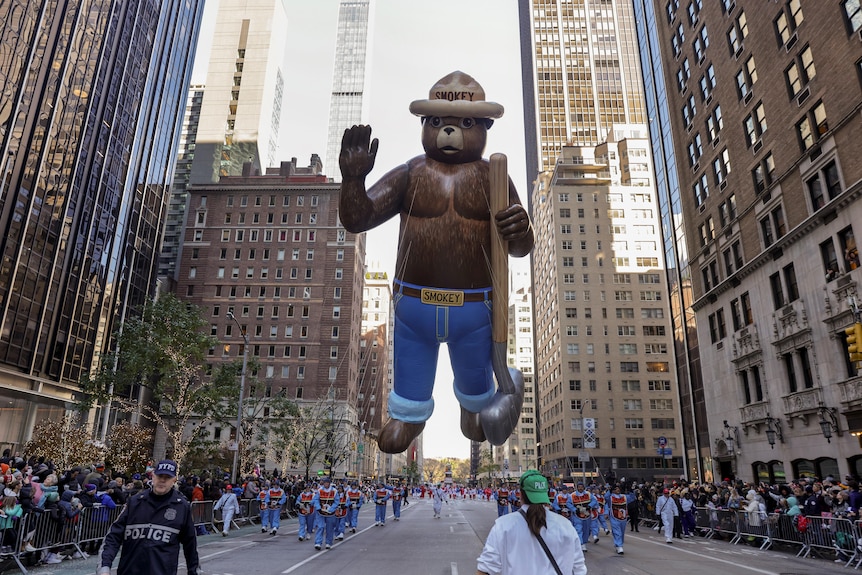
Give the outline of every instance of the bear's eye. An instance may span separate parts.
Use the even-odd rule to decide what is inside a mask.
[[[439,117],[430,117],[429,120],[430,125],[435,128],[440,128],[443,124],[443,120]]]
[[[474,119],[472,118],[462,118],[460,122],[460,127],[463,129],[468,129],[472,128],[475,124],[476,123]]]

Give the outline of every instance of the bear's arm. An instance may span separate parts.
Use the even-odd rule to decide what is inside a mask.
[[[376,227],[399,213],[403,198],[408,188],[409,176],[409,168],[407,164],[401,164],[387,173],[367,191],[364,177],[344,177],[342,182],[339,206],[339,214],[343,227],[353,233],[360,233]]]
[[[513,208],[517,208],[517,213],[522,213],[526,223],[526,229],[518,233],[518,235],[524,234],[517,239],[509,240],[508,245],[508,253],[514,257],[523,257],[530,253],[534,246],[534,237],[533,228],[530,221],[529,215],[521,202],[514,184],[510,177],[508,178],[509,208],[505,211],[510,212]]]

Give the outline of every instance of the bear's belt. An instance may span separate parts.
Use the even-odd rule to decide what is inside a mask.
[[[460,306],[467,302],[481,302],[487,299],[491,299],[491,290],[479,292],[466,292],[459,290],[446,290],[427,288],[419,289],[401,285],[396,288],[403,294],[410,297],[419,298],[423,303],[431,305],[448,306]]]

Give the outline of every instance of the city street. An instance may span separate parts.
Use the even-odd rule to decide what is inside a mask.
[[[489,502],[456,500],[444,505],[442,519],[433,519],[431,503],[428,499],[412,499],[410,505],[403,509],[401,521],[395,523],[390,512],[385,527],[376,527],[373,523],[373,505],[366,504],[361,510],[359,528],[355,535],[347,534],[345,541],[336,541],[331,550],[314,551],[313,540],[297,541],[297,524],[295,520],[283,522],[278,536],[261,533],[257,526],[247,526],[224,539],[219,535],[209,535],[199,539],[200,556],[205,575],[286,575],[292,573],[322,575],[348,574],[401,575],[473,575],[476,571],[476,559],[495,518],[495,505]],[[789,551],[760,551],[752,547],[696,538],[676,541],[669,546],[652,529],[642,528],[639,533],[626,532],[625,556],[615,555],[610,537],[603,535],[598,544],[589,544],[586,558],[589,574],[594,575],[660,575],[694,573],[699,575],[762,574],[825,575],[853,571],[823,559],[798,559]],[[97,564],[96,556],[86,560],[67,560],[61,564],[33,568],[30,572],[36,575],[89,575],[95,572]],[[13,566],[5,565],[6,573],[16,572]],[[186,573],[182,564],[179,574]]]

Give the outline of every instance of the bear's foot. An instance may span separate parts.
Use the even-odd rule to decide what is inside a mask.
[[[485,434],[483,430],[479,414],[467,411],[462,405],[461,410],[460,425],[462,433],[465,437],[473,441],[480,443],[486,440]]]
[[[419,423],[409,423],[394,419],[390,419],[383,427],[378,438],[378,445],[381,451],[391,454],[403,453],[409,446],[412,441],[422,432],[425,426],[425,422]]]

